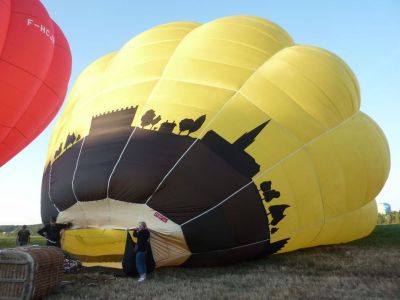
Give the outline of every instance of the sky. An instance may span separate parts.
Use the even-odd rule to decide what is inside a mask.
[[[396,0],[369,1],[365,0],[310,1],[214,0],[156,0],[141,1],[121,0],[43,0],[42,2],[55,22],[61,27],[70,44],[73,59],[72,70],[68,91],[70,91],[77,77],[91,62],[104,55],[119,49],[134,36],[156,25],[176,21],[187,21],[206,22],[226,16],[235,15],[253,15],[273,21],[285,29],[297,43],[322,47],[338,55],[351,67],[359,81],[361,93],[361,110],[373,118],[380,126],[386,135],[391,151],[391,172],[384,188],[377,197],[377,202],[388,202],[394,210],[400,210],[400,161],[400,106],[399,102],[400,86],[400,1]],[[40,196],[42,175],[47,148],[53,127],[63,108],[41,135],[10,161],[0,168],[0,224],[33,224],[41,222],[40,211]]]

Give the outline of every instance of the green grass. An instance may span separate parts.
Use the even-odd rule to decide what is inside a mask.
[[[400,224],[389,224],[387,225],[377,225],[371,235],[365,238],[357,240],[348,244],[348,245],[361,246],[396,246],[400,248]]]
[[[400,299],[400,225],[379,225],[370,236],[347,244],[309,248],[225,267],[203,268],[162,268],[155,271],[146,282],[138,284],[134,278],[126,278],[114,277],[114,270],[97,268],[85,269],[81,273],[64,275],[65,284],[47,299],[192,299],[274,299],[291,298],[322,299]]]
[[[16,247],[16,238],[15,236],[7,237],[1,237],[0,235],[0,249]],[[30,245],[42,245],[40,246],[46,245],[46,239],[41,236],[31,236],[31,240],[29,244]]]

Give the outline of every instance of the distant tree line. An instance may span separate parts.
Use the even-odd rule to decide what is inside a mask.
[[[387,214],[378,214],[378,220],[377,224],[400,224],[400,211],[392,211],[391,213]]]
[[[0,235],[11,236],[16,236],[17,232],[22,228],[22,225],[0,225]],[[37,235],[37,231],[44,225],[40,224],[36,224],[34,225],[27,225],[28,230],[30,231],[33,236]]]

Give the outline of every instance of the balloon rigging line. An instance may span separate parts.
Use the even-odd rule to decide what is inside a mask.
[[[222,249],[220,249],[204,252],[195,252],[191,253],[192,255],[197,254],[213,253],[218,252],[223,252],[231,250],[238,249],[246,247],[255,245],[266,242],[270,241],[270,239],[264,239],[259,241],[247,244],[234,247]]]
[[[107,188],[107,192],[106,197],[109,198],[109,189],[112,176],[114,173],[116,169],[116,168],[120,161],[122,157],[122,156],[126,149],[133,135],[136,130],[137,126],[136,128],[135,126],[131,133],[125,144],[125,145],[120,154],[118,159],[115,164],[111,173],[108,179]]]
[[[109,179],[108,177],[107,188],[106,199],[108,199],[107,203],[108,209],[108,217],[110,224],[111,222],[111,206],[109,196],[109,191],[111,179],[124,153],[137,127],[134,127],[134,128],[131,133],[125,144],[125,145],[121,152],[117,161],[114,166],[112,171],[110,174]]]
[[[72,191],[76,200],[77,203],[80,202],[76,194],[74,189],[74,185],[75,177],[79,162],[81,153],[82,151],[83,146],[85,142],[86,137],[84,137],[81,145],[79,153],[77,159],[76,164],[73,175],[72,179],[71,184]]]
[[[55,204],[51,197],[50,191],[51,185],[51,176],[52,168],[52,164],[50,164],[49,176],[49,180],[48,185],[49,185],[48,192],[48,196],[50,201],[56,209],[58,212],[59,213],[60,211],[56,205]]]

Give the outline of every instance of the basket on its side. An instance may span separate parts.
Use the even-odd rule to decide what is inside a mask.
[[[64,257],[62,250],[56,247],[22,247],[10,249],[0,250],[0,299],[39,299],[47,295],[60,284],[62,278]]]

